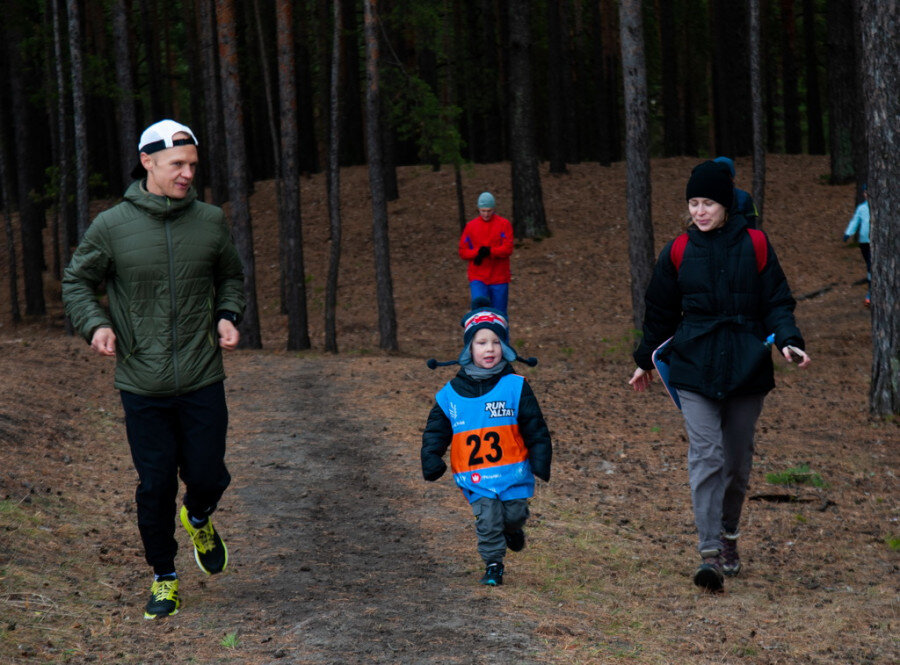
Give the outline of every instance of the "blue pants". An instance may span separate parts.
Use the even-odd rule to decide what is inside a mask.
[[[474,280],[469,283],[472,304],[478,297],[484,297],[489,299],[491,303],[491,307],[500,311],[505,315],[507,314],[508,302],[509,284],[507,283],[486,285],[483,281]]]
[[[149,397],[121,391],[127,434],[133,460],[139,479],[136,495],[138,525],[145,551],[145,558],[156,574],[173,573],[177,544],[174,537],[179,474],[186,485],[184,501],[190,515],[200,518],[211,514],[231,480],[224,461],[228,417],[223,382],[218,382],[193,392],[174,397]]]

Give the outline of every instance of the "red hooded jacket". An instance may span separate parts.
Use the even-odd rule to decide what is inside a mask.
[[[480,281],[488,285],[508,283],[510,279],[510,257],[513,251],[513,232],[511,222],[495,213],[489,221],[485,221],[479,216],[468,222],[460,238],[459,247],[459,257],[468,261],[468,281]],[[481,246],[487,246],[491,248],[490,256],[483,259],[480,265],[475,265],[474,260]]]

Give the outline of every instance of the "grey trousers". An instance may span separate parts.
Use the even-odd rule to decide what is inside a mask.
[[[478,540],[477,550],[485,563],[501,562],[506,554],[506,543],[504,532],[509,533],[515,532],[523,527],[529,516],[528,499],[516,499],[504,501],[488,498],[481,498],[470,504],[476,519],[476,532]]]
[[[694,516],[699,542],[698,549],[702,552],[721,551],[721,532],[737,533],[752,464],[755,426],[765,399],[765,394],[738,396],[720,400],[711,400],[695,392],[678,390],[689,441],[688,466]]]

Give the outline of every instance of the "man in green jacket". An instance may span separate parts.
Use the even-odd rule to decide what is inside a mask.
[[[95,218],[75,252],[63,278],[63,300],[74,327],[100,356],[116,357],[115,386],[121,393],[130,450],[140,480],[136,493],[138,524],[148,564],[154,569],[154,579],[145,612],[147,620],[177,613],[180,603],[176,570],[175,516],[179,474],[186,487],[179,519],[191,537],[198,566],[209,575],[223,571],[228,561],[227,548],[209,519],[231,479],[224,461],[228,417],[223,382],[225,377],[221,349],[235,349],[240,339],[237,327],[245,305],[242,267],[221,209],[198,201],[192,183],[198,161],[197,140],[189,127],[164,119],[146,128],[138,144],[140,161],[123,201]],[[102,306],[97,291],[104,282],[109,307]]]

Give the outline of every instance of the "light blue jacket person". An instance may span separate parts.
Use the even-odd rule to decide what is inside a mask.
[[[870,213],[868,201],[867,199],[858,205],[844,233],[843,239],[846,241],[852,236],[858,234],[858,242],[861,244],[870,242],[869,236],[870,228]]]

